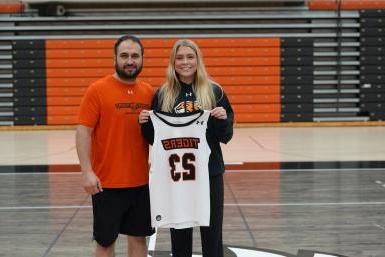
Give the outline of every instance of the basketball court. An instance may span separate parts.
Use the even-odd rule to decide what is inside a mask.
[[[232,141],[222,147],[226,164],[223,236],[225,257],[385,257],[385,98],[384,67],[385,53],[385,0],[183,0],[59,0],[0,0],[0,257],[93,257],[95,244],[92,240],[92,211],[90,198],[82,188],[75,146],[75,128],[80,101],[90,83],[113,72],[113,48],[116,38],[123,34],[134,34],[142,38],[146,57],[141,78],[156,87],[162,85],[171,49],[176,39],[191,38],[201,47],[210,76],[224,88],[234,110],[237,123]],[[148,240],[149,257],[170,257],[170,237],[168,229],[161,229]],[[127,244],[123,236],[117,240],[116,257],[127,256]],[[194,229],[194,257],[201,256],[199,229]]]
[[[236,128],[232,142],[223,147],[227,170],[225,176],[225,198],[223,239],[226,246],[225,256],[303,256],[320,257],[337,256],[360,257],[385,257],[385,179],[383,138],[385,127],[282,127]],[[93,256],[94,246],[92,239],[92,212],[90,199],[81,187],[78,163],[75,149],[74,130],[40,130],[36,131],[0,131],[0,175],[1,179],[0,198],[0,256],[35,257],[56,257]],[[150,256],[170,256],[170,237],[167,229],[160,229],[148,242]],[[194,231],[194,256],[201,256],[199,230]],[[117,256],[126,256],[126,243],[122,236],[117,243]]]

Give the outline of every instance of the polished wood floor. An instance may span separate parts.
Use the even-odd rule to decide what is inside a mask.
[[[385,127],[345,127],[340,128],[237,128],[233,140],[223,148],[228,169],[225,176],[225,211],[223,235],[227,256],[239,256],[234,249],[249,249],[249,253],[241,256],[265,256],[271,257],[286,256],[321,257],[337,256],[360,257],[385,257]],[[79,175],[75,169],[77,160],[74,145],[74,131],[0,131],[0,257],[55,257],[92,256],[94,245],[91,238],[92,226],[90,199],[79,185]],[[149,239],[150,256],[169,256],[170,242],[168,230],[159,230],[156,235]],[[117,243],[117,256],[127,256],[125,239],[120,238]],[[66,172],[47,172],[46,164],[67,165]],[[194,253],[200,257],[200,242],[198,229],[194,233]]]

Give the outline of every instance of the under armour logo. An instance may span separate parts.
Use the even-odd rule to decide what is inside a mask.
[[[192,96],[192,92],[188,93],[186,93],[186,96],[190,96],[191,97]]]
[[[132,95],[134,93],[133,90],[129,89],[127,91],[128,95]]]
[[[202,125],[204,124],[204,121],[196,121],[196,124],[199,125],[199,124]]]

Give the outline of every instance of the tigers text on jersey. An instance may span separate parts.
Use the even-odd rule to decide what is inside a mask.
[[[210,149],[206,140],[206,136],[207,122],[210,115],[208,111],[180,114],[171,114],[167,113],[150,111],[150,115],[154,128],[154,141],[151,151],[150,187],[151,219],[153,227],[175,228],[179,229],[197,226],[209,226],[210,216],[210,204],[209,181],[208,163],[210,154]]]

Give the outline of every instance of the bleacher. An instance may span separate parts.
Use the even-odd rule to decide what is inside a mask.
[[[175,40],[184,37],[193,39],[201,48],[208,71],[212,78],[223,86],[233,106],[237,124],[305,122],[347,122],[378,123],[385,119],[384,45],[385,1],[323,0],[306,1],[244,1],[226,1],[221,5],[214,1],[201,4],[197,1],[188,1],[183,5],[171,2],[163,3],[124,5],[98,6],[87,8],[83,5],[65,5],[65,16],[42,16],[43,11],[36,7],[20,4],[19,8],[0,6],[0,125],[75,125],[78,106],[86,88],[93,81],[113,71],[113,42],[121,34],[134,34],[142,38],[145,48],[144,68],[140,77],[156,87],[162,84],[170,50]]]

